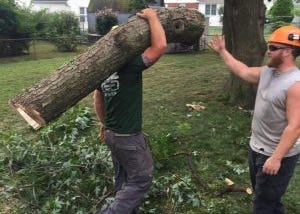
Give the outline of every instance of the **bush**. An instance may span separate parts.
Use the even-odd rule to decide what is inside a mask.
[[[101,11],[97,14],[96,19],[96,28],[97,32],[101,35],[104,35],[108,33],[113,26],[118,24],[118,22],[117,17],[113,14],[109,12]]]
[[[34,33],[36,37],[43,38],[48,38],[50,34],[52,27],[51,29],[50,23],[53,17],[53,14],[50,13],[46,10],[41,10],[39,11],[35,11],[31,12],[32,18],[32,20],[34,27],[35,32]]]
[[[79,42],[77,35],[79,34],[79,23],[78,19],[75,15],[75,14],[68,12],[61,12],[59,13],[53,13],[50,22],[50,30],[49,34],[50,36],[50,40],[55,44],[59,51],[72,51],[76,50],[77,46],[78,46]]]
[[[1,45],[0,53],[0,57],[4,57],[11,56],[21,55],[28,52],[30,40],[27,39],[31,37],[33,30],[33,26],[31,21],[31,16],[29,12],[16,6],[13,1],[7,0],[0,0],[0,40],[0,47]],[[11,38],[13,40],[7,40]]]
[[[33,12],[31,13],[32,17],[32,21],[34,26],[34,32],[35,36],[39,38],[43,38],[52,42],[56,46],[59,51],[75,51],[79,43],[78,34],[79,36],[79,24],[78,19],[73,13],[65,12],[55,13],[51,13],[46,10],[40,10],[42,11]]]
[[[289,23],[293,20],[294,15],[293,14],[294,7],[293,0],[276,0],[271,8],[269,12],[270,15],[273,16],[273,19],[275,22],[280,21],[284,22]]]
[[[283,21],[277,21],[272,23],[271,22],[271,27],[270,31],[273,32],[277,29],[283,26],[289,25],[290,24]]]
[[[300,16],[300,8],[295,8],[293,13],[294,13],[295,16]]]
[[[129,9],[132,10],[141,10],[148,7],[149,4],[152,4],[157,2],[154,0],[129,0]]]
[[[220,8],[219,6],[218,13],[220,16],[220,23],[223,23],[224,10],[224,6],[221,6]]]

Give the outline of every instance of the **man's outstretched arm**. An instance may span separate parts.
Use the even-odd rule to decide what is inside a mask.
[[[224,36],[216,35],[218,36],[214,36],[210,43],[210,47],[218,53],[232,73],[233,73],[242,79],[246,81],[254,84],[258,84],[261,70],[261,67],[248,67],[247,65],[240,61],[234,58],[227,50],[225,46],[225,41]]]

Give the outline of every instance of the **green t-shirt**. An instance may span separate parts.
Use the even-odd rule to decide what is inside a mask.
[[[101,90],[103,94],[104,99],[105,111],[105,126],[109,129],[117,133],[126,134],[130,134],[140,132],[142,128],[142,71],[147,68],[145,65],[141,56],[137,57],[119,71],[113,74],[101,84]]]

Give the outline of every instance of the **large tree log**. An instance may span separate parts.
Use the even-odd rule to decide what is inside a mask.
[[[142,53],[150,44],[150,31],[149,26],[146,20],[134,16],[127,24],[121,25],[108,33],[86,51],[59,68],[51,75],[45,79],[12,98],[9,102],[34,129],[38,129],[64,112],[90,93],[103,81],[113,73],[118,70],[135,56]],[[182,9],[166,10],[157,11],[158,16],[165,30],[168,43],[177,42],[188,44],[193,44],[197,43],[204,30],[204,16],[196,10]]]

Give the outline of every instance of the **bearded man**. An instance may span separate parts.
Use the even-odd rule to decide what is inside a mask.
[[[252,123],[252,132],[249,149],[248,160],[251,181],[254,192],[253,205],[253,214],[283,214],[284,210],[281,202],[281,198],[287,189],[289,181],[293,174],[300,152],[300,71],[297,67],[295,61],[296,57],[300,54],[300,40],[299,42],[300,28],[293,26],[283,26],[273,32],[268,41],[268,48],[267,55],[269,59],[266,66],[258,67],[249,67],[236,59],[226,50],[224,36],[215,36],[210,43],[211,47],[219,54],[231,71],[245,81],[258,85],[255,105]]]

